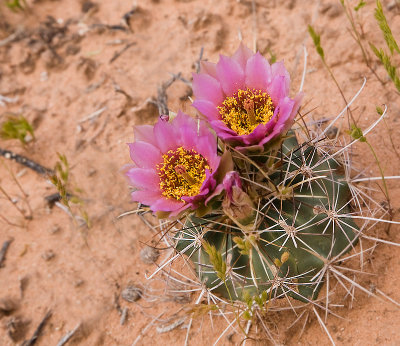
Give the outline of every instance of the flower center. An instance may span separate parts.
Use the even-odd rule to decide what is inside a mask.
[[[246,90],[239,90],[232,96],[226,98],[218,109],[222,119],[228,127],[240,135],[246,135],[251,133],[261,123],[266,124],[272,117],[274,113],[274,107],[270,96],[261,90],[247,88]]]
[[[194,196],[198,194],[203,183],[206,177],[206,169],[211,170],[205,158],[194,150],[188,150],[182,147],[180,147],[175,150],[170,150],[162,156],[163,162],[157,165],[157,171],[160,178],[160,189],[162,190],[162,194],[168,198],[182,201],[182,196]]]

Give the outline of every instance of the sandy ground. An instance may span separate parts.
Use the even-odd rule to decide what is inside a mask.
[[[203,46],[205,59],[216,61],[219,53],[232,54],[241,38],[251,48],[255,42],[261,53],[283,59],[292,76],[292,93],[299,88],[303,63],[303,43],[309,52],[303,112],[312,111],[313,118],[334,117],[345,104],[316,53],[307,32],[307,25],[312,23],[321,34],[327,60],[348,99],[360,88],[365,75],[368,83],[352,109],[364,128],[377,118],[375,106],[388,104],[387,127],[381,125],[369,136],[387,176],[400,173],[400,164],[389,139],[388,128],[392,130],[394,146],[400,151],[400,98],[392,83],[381,84],[366,67],[359,49],[349,32],[349,25],[338,1],[254,1],[244,1],[180,0],[138,1],[138,8],[123,22],[123,16],[133,9],[131,1],[88,1],[70,0],[50,1],[29,1],[30,10],[15,13],[0,5],[0,41],[17,31],[19,36],[14,42],[0,45],[0,94],[14,100],[0,107],[1,118],[8,112],[24,115],[34,126],[36,139],[24,147],[16,141],[0,141],[0,147],[23,155],[51,169],[58,160],[57,152],[65,154],[70,162],[70,189],[78,187],[92,225],[89,229],[77,226],[65,212],[56,206],[51,208],[44,198],[57,191],[44,177],[11,161],[3,161],[15,175],[27,197],[20,190],[5,166],[0,169],[1,187],[15,200],[13,206],[3,195],[0,199],[0,213],[9,220],[0,220],[0,243],[13,238],[0,271],[0,309],[13,302],[15,309],[0,318],[0,345],[14,345],[30,338],[48,310],[52,312],[36,345],[55,345],[69,331],[81,323],[80,331],[69,343],[83,345],[130,345],[141,334],[138,344],[184,344],[186,329],[178,328],[160,335],[155,327],[170,323],[164,317],[185,307],[188,300],[163,295],[157,300],[143,298],[133,303],[119,297],[126,285],[148,287],[146,277],[157,267],[143,263],[139,255],[144,243],[153,241],[153,233],[134,216],[117,219],[118,215],[136,207],[130,201],[129,188],[119,169],[130,160],[126,143],[133,140],[132,125],[156,122],[159,110],[146,100],[157,97],[157,88],[178,72],[189,81]],[[347,303],[334,311],[343,318],[329,316],[327,325],[336,343],[348,345],[400,344],[400,311],[393,303],[373,298],[358,290],[350,311]],[[360,280],[368,290],[380,290],[400,302],[400,254],[398,248],[379,244],[364,269],[372,274]],[[309,319],[299,340],[304,319],[286,333],[280,333],[284,344],[324,345],[330,343],[315,317]],[[189,339],[191,345],[212,344],[226,327],[225,321],[216,320],[212,328],[200,317],[193,321]],[[383,47],[384,42],[373,17],[374,2],[369,1],[356,18],[361,24],[366,40]],[[195,114],[188,101],[189,89],[183,81],[176,81],[167,91],[169,108]],[[361,144],[355,147],[354,158],[360,161],[368,174],[379,175],[369,150]],[[400,10],[383,1],[395,37],[400,38]],[[393,180],[389,184],[395,218],[399,219],[400,185]],[[377,230],[377,236],[400,243],[400,227],[392,227],[388,235]],[[239,344],[242,340],[240,335],[221,338],[220,344]],[[28,212],[27,201],[32,209],[32,220],[24,219],[14,206]],[[384,69],[374,64],[380,77],[386,80]],[[121,312],[126,308],[126,322],[121,326]],[[276,317],[276,324],[284,323],[285,315]],[[359,1],[350,1],[353,8]],[[157,317],[152,326],[144,330]]]

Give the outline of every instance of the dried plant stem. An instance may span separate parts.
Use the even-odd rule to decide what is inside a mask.
[[[7,192],[5,191],[1,185],[0,186],[0,190],[4,195],[6,198],[11,204],[25,219],[31,219],[32,217],[32,215],[26,215],[23,210],[18,207],[14,202]]]
[[[0,158],[0,160],[1,164],[5,167],[11,176],[13,180],[23,195],[25,200],[25,202],[29,210],[29,215],[33,216],[33,212],[28,199],[29,196],[22,187],[12,170],[4,163],[3,159]]]
[[[394,143],[392,136],[392,130],[388,125],[385,120],[386,119],[383,119],[383,123],[384,123],[388,131],[389,135],[389,139],[391,143],[391,145],[395,153],[399,160],[400,160],[400,154],[397,149]]]
[[[54,174],[53,170],[52,170],[41,165],[21,155],[15,153],[11,151],[0,148],[0,156],[2,156],[6,158],[7,159],[13,160],[20,164],[21,164],[31,169],[40,174],[45,176]]]
[[[45,326],[48,320],[51,316],[52,314],[51,310],[49,310],[44,317],[34,332],[33,336],[30,339],[23,342],[22,346],[32,346],[36,344],[37,340],[41,334],[43,329]]]
[[[360,48],[362,53],[363,58],[366,64],[370,71],[371,71],[381,84],[385,84],[377,74],[371,65],[370,59],[362,43],[360,34],[359,33],[356,27],[353,15],[352,14],[351,10],[348,9],[348,1],[346,0],[346,4],[345,6],[344,1],[341,1],[342,6],[345,12],[345,14],[352,27],[353,34],[352,36]]]
[[[6,241],[5,241],[2,246],[0,250],[0,269],[3,265],[3,263],[5,259],[7,251],[9,247],[13,240],[14,239],[10,239]]]
[[[10,221],[4,216],[0,214],[0,219],[1,219],[6,223],[11,226],[13,226],[21,228],[25,227],[23,225],[19,225],[14,223]]]
[[[75,328],[67,333],[67,334],[63,336],[61,340],[57,343],[57,346],[63,346],[71,339],[81,326],[81,323],[78,323]]]

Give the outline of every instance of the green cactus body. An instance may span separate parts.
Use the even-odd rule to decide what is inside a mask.
[[[258,196],[254,204],[260,206],[254,229],[250,231],[241,229],[222,214],[211,214],[200,218],[193,215],[187,217],[184,227],[177,234],[176,250],[190,257],[195,266],[198,277],[213,293],[217,293],[228,300],[242,300],[246,302],[251,296],[256,303],[263,297],[275,298],[289,296],[304,302],[316,299],[323,284],[324,267],[329,261],[350,251],[358,240],[358,227],[351,218],[343,216],[338,219],[335,215],[351,213],[350,192],[344,176],[340,173],[341,167],[334,159],[322,156],[315,147],[308,145],[299,146],[296,139],[293,135],[283,141],[281,149],[274,156],[266,154],[264,158],[264,165],[268,164],[272,167],[281,166],[269,175],[272,182],[282,193],[278,196],[259,185],[268,186],[266,179],[256,174],[257,184],[248,183],[249,196]],[[216,248],[226,265],[226,273],[224,282],[217,273],[208,253],[203,245],[205,241]],[[251,170],[257,174],[256,168],[252,165]]]

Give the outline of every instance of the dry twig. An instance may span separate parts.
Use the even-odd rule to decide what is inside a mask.
[[[62,346],[64,345],[71,339],[81,326],[81,323],[79,323],[74,329],[70,331],[62,337],[60,341],[57,344],[57,346]]]
[[[0,268],[1,268],[5,259],[6,253],[9,247],[13,240],[12,238],[4,242],[0,251]]]
[[[116,52],[110,60],[109,63],[113,63],[116,60],[126,51],[131,47],[134,45],[136,45],[136,42],[131,42],[127,44],[126,43],[125,47],[120,50],[121,51]]]
[[[23,346],[31,346],[35,345],[37,340],[41,334],[43,329],[45,326],[48,320],[51,316],[52,314],[51,310],[49,310],[44,317],[36,329],[33,335],[30,340],[25,340],[22,345]]]
[[[29,168],[42,175],[53,175],[54,171],[39,164],[21,155],[15,153],[11,151],[3,149],[0,148],[0,156],[2,156],[6,158],[7,159],[13,160],[20,164],[21,164]]]

